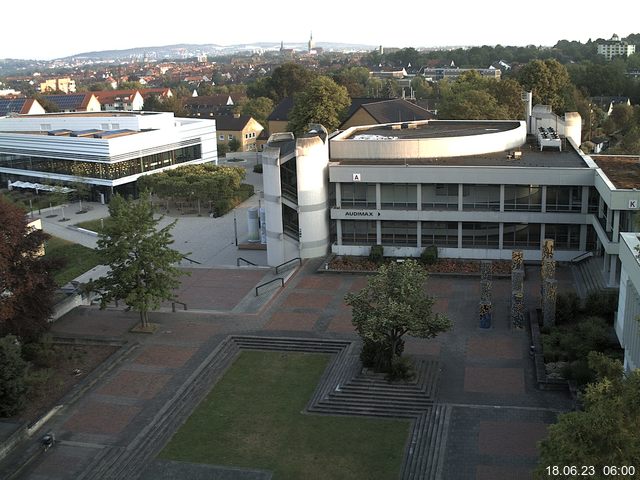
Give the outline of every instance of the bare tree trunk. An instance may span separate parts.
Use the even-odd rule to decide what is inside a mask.
[[[147,312],[141,310],[140,313],[141,328],[145,329],[148,325]]]

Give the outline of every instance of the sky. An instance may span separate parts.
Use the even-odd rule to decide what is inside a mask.
[[[232,45],[259,42],[307,42],[311,31],[316,42],[339,42],[390,47],[422,47],[488,45],[533,45],[551,46],[561,39],[585,42],[589,39],[610,38],[614,32],[623,37],[631,33],[640,33],[640,3],[636,0],[618,0],[615,14],[600,16],[603,4],[594,0],[555,2],[519,2],[511,0],[475,0],[398,2],[349,0],[340,2],[333,0],[313,1],[244,0],[238,4],[208,0],[152,2],[113,0],[98,4],[94,3],[53,6],[48,0],[29,0],[28,11],[20,13],[20,3],[11,15],[12,21],[3,21],[0,30],[0,58],[52,59],[89,51],[121,49],[182,43]]]

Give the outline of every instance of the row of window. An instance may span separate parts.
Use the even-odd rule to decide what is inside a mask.
[[[16,169],[69,175],[78,177],[113,180],[177,164],[199,159],[201,158],[201,145],[198,144],[169,151],[145,156],[138,158],[113,163],[80,161],[0,153],[0,167]]]
[[[481,248],[498,249],[500,241],[500,224],[485,222],[461,222],[461,242],[463,248]],[[539,248],[541,244],[541,224],[532,224],[503,223],[502,248]],[[381,245],[417,247],[418,226],[417,222],[403,221],[380,221]],[[458,222],[421,222],[421,246],[435,245],[442,247],[458,247],[458,237],[459,233]],[[342,245],[375,245],[377,241],[377,232],[376,221],[341,220]],[[580,246],[580,225],[546,224],[544,237],[555,239],[555,247],[559,249],[578,250]],[[589,227],[588,248],[594,248],[596,239],[594,230]]]
[[[380,208],[387,209],[417,210],[417,188],[421,187],[421,208],[444,210],[459,210],[459,184],[380,184]],[[504,185],[504,211],[525,211],[538,212],[542,211],[542,187],[537,185]],[[462,210],[500,210],[500,185],[462,185]],[[546,191],[546,212],[580,212],[582,207],[582,186],[547,186]],[[377,208],[376,183],[342,183],[340,208]],[[598,202],[598,194],[593,188],[589,195],[589,212],[597,212]]]

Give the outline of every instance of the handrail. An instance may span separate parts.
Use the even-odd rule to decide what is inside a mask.
[[[246,264],[254,266],[256,266],[258,265],[242,257],[238,257],[237,260],[237,266],[240,266],[240,261],[244,261]]]
[[[299,261],[300,266],[302,263],[300,256],[295,258],[291,259],[275,267],[275,273],[278,274],[279,272],[280,267],[282,267],[290,263],[295,261]]]
[[[189,258],[185,255],[184,255],[181,257],[185,260],[192,262],[192,263],[201,264],[201,262],[199,262],[190,258]]]
[[[575,264],[580,262],[585,259],[593,256],[593,252],[592,251],[589,251],[585,252],[581,253],[583,254],[578,255],[570,260],[570,264]]]
[[[184,310],[186,311],[187,309],[187,305],[186,303],[175,300],[173,301],[172,302],[172,312],[176,313],[176,303],[182,305]]]
[[[274,282],[279,281],[281,282],[281,287],[284,287],[284,279],[280,277],[279,277],[259,285],[255,287],[255,292],[256,296],[259,296],[258,290],[262,287],[270,284]]]

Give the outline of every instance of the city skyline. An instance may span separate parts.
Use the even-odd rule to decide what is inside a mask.
[[[207,44],[230,45],[269,42],[301,43],[307,41],[311,31],[316,42],[333,42],[392,47],[428,47],[490,45],[524,45],[551,46],[563,39],[585,42],[589,39],[608,38],[616,32],[621,38],[638,30],[633,12],[640,13],[640,7],[627,1],[627,15],[616,15],[616,23],[607,25],[580,21],[573,5],[555,4],[550,9],[526,8],[521,4],[507,4],[494,0],[482,2],[465,2],[452,12],[450,6],[441,4],[401,9],[366,7],[356,2],[351,3],[325,2],[323,8],[301,9],[300,3],[286,0],[269,5],[253,0],[243,3],[243,13],[221,11],[219,5],[198,1],[190,3],[190,9],[177,10],[150,8],[146,5],[115,0],[109,3],[107,15],[104,8],[94,15],[91,8],[73,9],[50,9],[43,0],[35,0],[34,14],[29,17],[30,33],[25,33],[24,22],[8,22],[3,27],[0,45],[0,58],[12,58],[46,60],[70,56],[84,52],[180,44]],[[589,6],[598,7],[595,2],[589,1],[580,5],[582,11],[590,11]],[[457,12],[464,12],[464,18],[455,18]],[[308,19],[295,13],[308,12]]]

